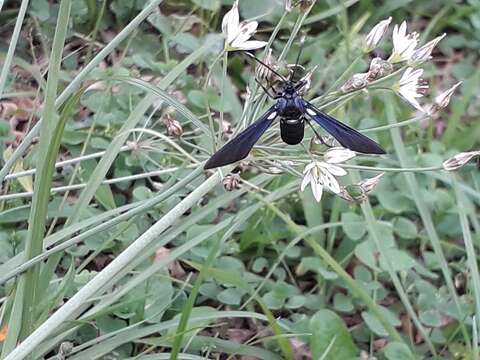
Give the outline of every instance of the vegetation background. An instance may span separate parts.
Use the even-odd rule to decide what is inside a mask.
[[[301,62],[308,70],[318,64],[307,98],[319,100],[328,112],[358,129],[375,128],[367,134],[379,141],[389,154],[381,157],[360,156],[348,165],[349,175],[340,180],[345,185],[385,172],[379,184],[364,202],[352,203],[326,192],[318,204],[308,189],[300,193],[301,173],[309,157],[312,132],[308,130],[303,146],[283,147],[274,126],[253,153],[254,163],[241,163],[238,188],[221,184],[231,168],[205,173],[201,164],[226,138],[221,136],[252,122],[266,108],[254,81],[255,65],[241,52],[222,53],[221,19],[233,2],[217,0],[75,0],[0,1],[0,137],[2,156],[0,207],[0,334],[2,359],[356,359],[478,359],[480,284],[477,262],[480,243],[480,179],[478,163],[472,162],[455,172],[442,171],[442,162],[456,153],[480,148],[480,0],[371,1],[367,0],[317,1],[311,8],[306,0],[287,13],[283,0],[240,0],[240,18],[260,21],[256,39],[268,41],[280,66],[295,62],[302,33],[306,35]],[[418,113],[390,90],[397,76],[377,87],[341,95],[337,90],[354,73],[367,71],[372,56],[387,58],[391,50],[391,31],[372,55],[362,53],[362,40],[376,22],[392,16],[392,25],[407,21],[410,30],[419,31],[422,44],[441,33],[447,34],[435,50],[433,59],[421,66],[430,88],[422,102],[428,104],[441,92],[462,80],[447,109],[431,117]],[[255,52],[262,59],[264,49]]]

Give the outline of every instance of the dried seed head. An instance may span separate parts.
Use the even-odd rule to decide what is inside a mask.
[[[458,169],[462,167],[470,161],[473,157],[480,156],[480,150],[476,150],[478,151],[462,152],[443,162],[443,166],[444,170],[451,171],[457,170]]]
[[[368,196],[378,184],[380,180],[384,173],[380,173],[380,174],[374,177],[365,179],[356,184],[346,185],[348,186],[341,187],[341,192],[340,190],[339,196],[350,202],[359,203],[365,201],[368,197]]]
[[[370,82],[381,78],[389,74],[393,71],[393,65],[379,57],[376,57],[371,61],[368,73],[367,80],[368,81]]]
[[[297,7],[303,12],[307,11],[312,4],[314,3],[314,0],[286,0],[285,7],[285,11],[289,12],[293,10],[293,8]]]
[[[176,120],[171,117],[168,113],[163,121],[163,122],[167,129],[167,133],[169,136],[178,137],[182,136],[183,133],[183,129],[180,123]]]
[[[256,78],[261,81],[269,83],[275,80],[277,77],[268,67],[272,68],[273,70],[277,70],[278,66],[274,63],[274,59],[272,55],[272,49],[270,48],[267,53],[263,61],[265,65],[269,66],[267,67],[261,64],[258,64],[256,70]]]
[[[339,194],[338,195],[345,200],[354,203],[360,203],[366,200],[367,198],[366,194],[365,193],[360,186],[355,184],[350,184],[352,185],[342,186]]]
[[[355,74],[348,80],[345,83],[340,89],[343,93],[346,93],[354,91],[360,89],[364,88],[368,83],[368,73],[359,73]]]
[[[240,176],[237,174],[228,174],[228,175],[224,177],[223,182],[224,189],[229,192],[239,188]]]

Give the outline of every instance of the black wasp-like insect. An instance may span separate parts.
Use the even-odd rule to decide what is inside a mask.
[[[276,118],[280,117],[280,131],[282,140],[288,145],[295,145],[303,141],[305,121],[311,126],[310,119],[312,119],[335,138],[342,146],[357,152],[368,154],[385,154],[384,149],[377,143],[350,127],[322,112],[302,97],[303,91],[308,81],[304,78],[297,81],[293,81],[297,64],[293,70],[288,80],[260,60],[255,58],[261,65],[266,67],[281,79],[280,90],[273,95],[260,84],[264,90],[276,102],[265,114],[217,151],[206,163],[204,169],[211,169],[230,164],[243,159],[248,155],[253,146],[270,126]],[[321,136],[317,135],[322,142]]]

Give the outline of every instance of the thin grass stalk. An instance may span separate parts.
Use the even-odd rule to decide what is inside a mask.
[[[433,223],[430,211],[419,190],[421,188],[416,179],[414,173],[405,173],[404,176],[409,190],[418,210],[428,236],[430,242],[441,268],[446,285],[453,299],[458,316],[462,316],[463,312],[460,303],[454,284],[451,277],[451,273],[447,261],[443,252],[440,239]],[[407,154],[400,132],[398,128],[392,128],[390,131],[394,148],[402,167],[414,166]],[[395,100],[390,97],[386,103],[386,112],[388,123],[395,124],[395,110],[393,105]],[[467,348],[470,353],[472,352],[470,337],[464,323],[463,319],[459,319],[459,323]]]
[[[10,40],[8,49],[6,57],[2,67],[2,70],[0,74],[0,100],[2,97],[8,74],[9,75],[14,54],[19,37],[22,26],[28,5],[29,1],[27,0],[22,0],[16,21],[12,36]],[[3,4],[3,0],[0,5],[0,11]]]
[[[29,260],[42,252],[45,229],[48,201],[53,174],[53,167],[59,148],[61,135],[70,110],[68,105],[61,117],[56,112],[54,103],[57,93],[63,48],[66,36],[71,5],[71,0],[63,0],[60,5],[50,59],[44,110],[44,117],[49,120],[44,122],[41,128],[39,150],[39,175],[34,182],[34,195],[30,212],[25,250],[25,257]],[[33,329],[37,303],[35,299],[39,272],[38,267],[34,267],[21,277],[17,284],[17,290],[15,294],[14,304],[9,323],[8,343],[15,342],[31,333]],[[4,347],[2,351],[3,356],[13,349]]]
[[[476,254],[472,234],[470,228],[467,211],[465,210],[469,208],[465,196],[458,185],[455,174],[451,173],[451,177],[453,186],[457,200],[457,207],[459,215],[467,257],[468,268],[470,272],[472,286],[475,303],[475,319],[480,319],[480,277]],[[475,353],[472,355],[475,360],[479,357],[478,350],[478,344],[474,349]],[[478,334],[478,324],[474,323],[473,326]],[[476,337],[473,338],[474,346],[477,341]]]
[[[144,20],[150,15],[163,0],[152,0],[149,4],[116,35],[85,67],[72,81],[63,91],[56,100],[55,105],[57,107],[61,106],[72,94],[79,89],[82,83],[87,77],[93,69],[97,67],[111,52],[115,50],[120,43],[129,36],[132,32],[136,30],[140,24]],[[40,130],[42,120],[41,118],[25,137],[9,159],[0,170],[0,183],[2,183],[6,175],[7,175],[14,165],[28,149],[32,142],[37,136]]]
[[[183,309],[179,323],[175,331],[173,345],[172,343],[171,358],[173,360],[177,360],[182,346],[184,335],[187,330],[188,322],[201,286],[205,277],[208,267],[209,269],[214,261],[222,243],[220,236],[215,242],[200,270],[194,284],[194,286]]]
[[[362,202],[361,207],[366,223],[368,231],[372,238],[380,254],[384,257],[387,270],[397,292],[408,314],[424,339],[431,353],[436,357],[437,353],[435,347],[430,338],[428,333],[418,317],[405,291],[397,274],[392,267],[392,259],[388,256],[388,252],[383,243],[377,227],[377,221],[374,215],[373,210],[368,199],[366,201]],[[354,182],[358,182],[360,178],[359,173],[355,171],[350,173]]]
[[[160,235],[188,210],[193,206],[207,193],[221,181],[220,173],[216,172],[179,203],[137,239],[125,250],[73,296],[59,309],[54,313],[14,350],[6,357],[6,360],[21,360],[34,351],[36,347],[53,333],[80,307],[110,282],[111,278],[119,272],[133,260],[141,254],[147,246],[157,239]],[[201,167],[194,172],[198,175],[204,171]]]
[[[31,259],[42,252],[48,204],[53,175],[54,165],[60,144],[60,140],[66,120],[69,116],[69,105],[65,108],[63,114],[59,116],[55,107],[55,101],[60,77],[62,54],[68,28],[71,5],[71,0],[61,0],[49,63],[47,84],[43,115],[46,120],[42,124],[40,133],[38,165],[39,175],[35,180],[31,211],[28,223],[28,229],[25,250],[26,259]],[[36,289],[38,282],[38,266],[27,272],[22,282],[25,287],[25,293],[22,320],[22,337],[26,336],[33,330],[36,306]]]

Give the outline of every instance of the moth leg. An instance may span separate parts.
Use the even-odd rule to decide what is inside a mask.
[[[272,99],[276,99],[277,94],[272,95],[269,90],[271,89],[267,89],[256,77],[255,80],[261,87],[268,96]]]
[[[333,146],[326,143],[321,135],[319,134],[311,123],[309,119],[305,117],[304,119],[313,131],[316,136],[322,145],[324,145],[329,148],[332,148]]]

